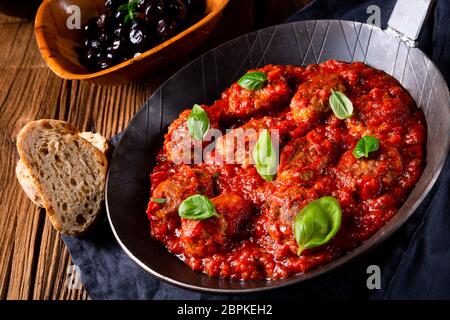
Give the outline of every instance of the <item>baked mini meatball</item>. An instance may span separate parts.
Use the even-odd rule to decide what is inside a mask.
[[[168,132],[165,136],[164,146],[164,150],[168,160],[176,164],[189,164],[196,163],[197,159],[201,162],[203,154],[203,148],[210,143],[210,139],[207,135],[203,141],[198,141],[192,138],[188,128],[187,121],[192,109],[187,109],[182,112],[178,118],[168,127]],[[222,108],[215,105],[210,107],[203,105],[201,107],[205,110],[208,115],[210,123],[210,128],[218,129],[220,116],[222,112]]]
[[[308,185],[311,180],[316,181],[326,167],[334,162],[337,155],[337,147],[329,140],[325,136],[326,133],[324,127],[319,127],[310,132],[304,137],[298,138],[289,142],[281,151],[277,177],[277,181],[284,184],[290,184],[295,183]]]
[[[215,147],[216,156],[223,162],[231,164],[238,164],[247,167],[253,163],[252,156],[253,149],[258,140],[260,133],[265,129],[269,130],[273,142],[280,144],[282,139],[286,136],[289,131],[289,126],[285,125],[284,115],[276,117],[269,117],[267,116],[260,119],[252,119],[242,126],[234,129],[228,130],[226,135],[219,137],[216,142]]]
[[[211,201],[220,217],[213,217],[203,220],[196,220],[182,219],[181,226],[181,238],[186,252],[193,256],[202,257],[213,254],[217,249],[226,245],[227,241],[234,238],[245,225],[249,218],[252,212],[252,208],[251,203],[236,193],[230,193],[228,194],[223,194],[211,199]]]
[[[335,169],[335,174],[341,187],[348,189],[357,194],[361,200],[365,200],[376,197],[391,187],[395,183],[395,179],[399,177],[403,170],[403,162],[402,157],[397,148],[388,146],[381,146],[379,151],[371,153],[368,158],[364,158],[356,159],[352,153],[353,149],[344,153],[340,159]]]
[[[285,75],[285,67],[281,66],[269,65],[262,68],[254,70],[248,72],[257,71],[266,73],[268,81],[263,88],[258,90],[248,90],[235,83],[222,94],[222,100],[226,101],[224,115],[227,119],[248,119],[251,117],[260,115],[269,112],[274,112],[289,104],[292,93],[291,89]]]
[[[297,123],[308,123],[310,126],[319,121],[323,114],[328,114],[331,110],[328,100],[332,90],[339,91],[345,93],[346,91],[346,87],[342,78],[335,74],[318,74],[302,84],[298,87],[297,91],[292,100],[290,106],[292,117]]]
[[[177,227],[179,223],[178,209],[182,201],[192,195],[200,193],[211,197],[213,193],[212,176],[208,173],[198,168],[183,165],[179,169],[179,171],[158,185],[151,194],[151,199],[164,199],[164,203],[157,203],[150,200],[147,213],[152,224],[151,233],[156,237],[160,239],[169,231]]]
[[[297,244],[293,235],[293,224],[298,213],[309,203],[318,198],[316,191],[311,188],[307,188],[296,185],[278,185],[266,190],[267,202],[260,217],[258,217],[256,224],[257,231],[259,239],[265,239],[261,243],[265,248],[273,253],[275,257],[282,257],[288,255],[296,255],[298,248]]]

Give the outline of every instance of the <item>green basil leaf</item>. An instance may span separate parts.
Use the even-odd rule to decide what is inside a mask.
[[[162,204],[166,202],[166,199],[162,198],[152,198],[151,201],[155,203]]]
[[[318,199],[310,203],[297,214],[294,224],[294,233],[299,249],[297,254],[301,256],[302,250],[315,247],[325,244],[335,236],[339,229],[341,224],[342,214],[339,202],[333,197],[327,196]]]
[[[135,20],[138,15],[139,17],[139,15],[138,11],[137,13],[139,0],[133,0],[121,5],[117,8],[117,11],[121,11],[123,12],[127,11],[128,13],[124,18],[124,23],[126,23],[131,20]]]
[[[238,80],[238,84],[242,87],[248,90],[258,90],[263,88],[265,83],[267,80],[267,75],[263,72],[249,72],[246,74]]]
[[[215,208],[211,201],[206,196],[202,195],[193,195],[184,200],[179,207],[178,212],[180,217],[182,218],[196,220],[201,220],[209,218],[213,216],[220,217],[216,212]]]
[[[191,112],[187,120],[187,123],[190,134],[195,140],[202,141],[204,137],[208,131],[210,127],[210,121],[208,115],[204,109],[199,106],[196,103],[193,107]]]
[[[273,146],[269,132],[267,129],[266,129],[261,132],[253,150],[253,158],[255,162],[255,166],[257,171],[262,178],[268,181],[272,181],[274,176],[277,172],[278,166],[278,157]]]
[[[379,149],[379,139],[376,138],[372,136],[363,136],[359,141],[355,147],[352,154],[358,159],[364,157],[368,157],[370,152],[371,152],[375,151]]]
[[[332,109],[335,115],[338,119],[343,120],[348,118],[352,116],[353,112],[353,105],[351,101],[346,95],[341,92],[333,90],[331,90],[331,94],[329,98],[329,102]]]
[[[131,11],[136,12],[138,10],[138,6],[139,0],[133,0],[128,2],[128,10]]]

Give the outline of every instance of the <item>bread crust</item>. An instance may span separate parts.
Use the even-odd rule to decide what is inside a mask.
[[[16,167],[16,176],[22,188],[31,201],[40,207],[44,207],[43,201],[40,195],[37,190],[34,179],[32,177],[29,170],[22,160],[18,160]]]
[[[109,149],[109,145],[107,139],[98,133],[86,132],[82,132],[78,134],[80,135],[79,136],[89,142],[98,149],[104,154],[108,154],[107,153]]]

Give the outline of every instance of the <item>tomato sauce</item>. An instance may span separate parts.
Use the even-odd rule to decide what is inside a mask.
[[[151,175],[151,198],[164,198],[164,203],[149,202],[147,213],[150,221],[151,236],[160,241],[173,253],[177,255],[191,268],[215,277],[246,280],[273,279],[285,278],[298,273],[304,273],[327,263],[355,248],[374,234],[395,214],[422,173],[425,162],[426,127],[423,113],[419,110],[406,90],[393,78],[385,73],[358,62],[352,64],[331,60],[320,64],[303,67],[270,65],[257,70],[268,74],[267,84],[262,89],[251,91],[234,84],[212,106],[202,106],[211,120],[211,127],[229,135],[225,130],[232,128],[278,129],[280,136],[280,161],[274,181],[263,180],[249,160],[251,151],[240,155],[245,161],[237,164],[223,164],[215,161],[197,164],[175,164],[177,138],[189,136],[186,123],[189,112],[185,110],[169,128],[164,144]],[[333,196],[338,200],[342,211],[342,223],[337,235],[325,245],[305,250],[298,256],[298,247],[293,234],[293,222],[298,212],[309,203],[323,196]],[[202,221],[181,219],[178,214],[178,207],[183,200],[194,194],[202,194],[210,198],[222,218],[213,217]],[[353,117],[339,121],[328,104],[331,89],[341,91],[352,101],[354,108]],[[358,141],[367,134],[380,140],[380,148],[365,158],[356,159],[351,153]],[[231,152],[218,140],[213,155]],[[258,136],[249,136],[246,142],[252,142]],[[192,147],[199,143],[192,140]]]

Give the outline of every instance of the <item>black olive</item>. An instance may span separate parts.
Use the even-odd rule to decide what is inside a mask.
[[[101,45],[101,43],[98,39],[94,38],[88,38],[85,42],[84,44],[86,48],[100,49]]]
[[[97,26],[99,30],[105,30],[109,29],[112,25],[112,17],[110,14],[104,13],[97,17]]]
[[[91,35],[97,32],[98,31],[97,22],[97,17],[94,17],[89,19],[84,28],[86,35]]]
[[[126,30],[124,26],[118,26],[114,29],[113,34],[115,38],[123,37],[125,33]]]
[[[85,52],[85,56],[87,59],[92,61],[95,60],[99,59],[101,56],[101,54],[100,50],[93,48],[87,48]]]
[[[116,26],[119,25],[123,25],[126,17],[128,13],[127,11],[117,11],[114,15],[115,22]]]
[[[99,50],[92,48],[85,48],[83,52],[81,57],[81,61],[88,69],[95,70],[97,67],[97,63],[100,58],[101,58],[101,54]]]
[[[146,20],[138,19],[133,19],[135,20],[130,20],[130,29],[140,27],[144,28],[148,26],[146,22],[144,21]]]
[[[153,23],[159,20],[162,16],[164,12],[164,2],[161,0],[150,0],[144,10],[146,22]]]
[[[151,0],[138,0],[137,5],[137,10],[141,12],[144,12],[146,7],[150,1]]]
[[[107,21],[106,14],[101,14],[101,15],[97,17],[97,28],[101,30],[105,29],[106,25],[106,19]]]
[[[172,19],[168,17],[165,17],[157,22],[157,31],[160,36],[164,39],[170,38],[172,36],[176,33],[177,23]]]
[[[101,33],[97,34],[97,38],[96,36],[97,41],[99,41],[102,46],[109,41],[109,37],[106,32],[99,32]]]
[[[116,64],[117,60],[115,56],[110,52],[107,51],[109,50],[105,50],[105,51],[97,62],[97,70],[103,70],[112,66]]]
[[[185,21],[187,17],[187,10],[185,5],[182,1],[178,0],[169,0],[166,4],[165,13],[166,11],[167,15],[174,19],[179,23],[181,23]]]
[[[129,30],[128,39],[133,48],[139,51],[139,50],[143,50],[145,51],[148,47],[150,43],[149,30],[148,26],[144,21],[140,20],[134,20],[131,25]]]
[[[105,9],[108,9],[112,11],[116,11],[119,6],[128,2],[127,0],[106,0],[105,3]]]
[[[99,70],[103,70],[108,68],[114,65],[115,64],[115,60],[113,55],[110,53],[106,53],[106,55],[102,56],[97,62],[97,67]]]
[[[115,38],[112,42],[111,46],[110,46],[105,50],[108,52],[113,54],[114,55],[118,56],[125,52],[126,50],[127,45],[127,41],[125,39],[121,38]]]
[[[131,43],[134,45],[143,43],[146,39],[145,32],[139,28],[132,28],[131,30],[130,28],[129,38]]]

